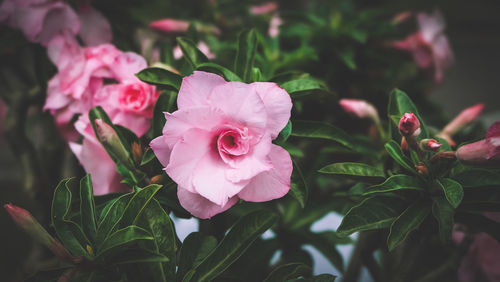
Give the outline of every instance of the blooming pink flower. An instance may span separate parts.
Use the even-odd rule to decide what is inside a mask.
[[[444,33],[445,25],[444,19],[439,11],[435,10],[433,14],[419,13],[417,17],[419,25],[419,31],[416,33],[409,36],[404,40],[391,43],[393,47],[411,52],[417,65],[421,68],[427,68],[434,67],[434,75],[435,79],[438,83],[442,81],[444,70],[454,63],[454,57],[447,38]]]
[[[166,18],[168,19],[164,19],[151,22],[149,26],[154,29],[164,32],[171,33],[182,33],[187,31],[189,27],[189,23],[188,21]]]
[[[46,45],[55,35],[59,34],[64,30],[69,30],[72,34],[77,34],[80,27],[80,23],[77,15],[73,10],[66,2],[57,0],[4,0],[0,8],[0,22],[6,22],[11,28],[20,28],[28,39],[28,40]]]
[[[213,59],[215,58],[215,54],[213,54],[209,48],[209,47],[204,41],[200,41],[199,43],[198,41],[197,48],[209,59]],[[178,59],[182,58],[183,54],[181,49],[179,45],[178,45],[174,47],[173,51],[173,55],[175,59]]]
[[[450,145],[454,146],[455,144],[451,137],[462,129],[466,125],[471,122],[477,119],[482,112],[484,108],[484,104],[476,104],[476,105],[469,107],[464,110],[445,126],[443,130],[439,134],[439,136],[447,140],[450,144]]]
[[[469,144],[463,146],[458,149],[456,153],[457,158],[463,163],[470,164],[477,164],[500,163],[500,121],[496,121],[488,130],[485,139]]]
[[[401,118],[399,124],[399,130],[401,134],[402,135],[406,137],[407,136],[418,136],[420,133],[420,123],[417,117],[412,113],[405,113]]]
[[[82,39],[86,46],[94,46],[106,43],[110,43],[112,39],[112,35],[111,26],[107,19],[97,10],[93,8],[86,2],[79,7],[79,17],[81,24],[78,36]]]
[[[289,119],[292,105],[289,95],[274,83],[259,82],[250,84],[238,82],[227,82],[217,75],[196,70],[193,75],[184,78],[177,100],[178,110],[172,114],[166,113],[167,121],[163,130],[163,135],[153,140],[150,145],[160,161],[165,167],[165,171],[178,185],[178,195],[181,205],[198,218],[207,218],[224,211],[236,203],[238,199],[259,202],[273,200],[283,196],[289,191],[292,168],[291,158],[286,150],[272,143]]]
[[[276,2],[272,1],[268,2],[266,2],[260,5],[252,6],[250,8],[250,13],[254,15],[261,15],[271,13],[276,11],[278,7],[278,5]]]
[[[373,120],[373,121],[377,123],[379,122],[379,118],[378,113],[375,107],[371,104],[366,101],[362,100],[354,99],[341,99],[339,102],[340,106],[346,111],[355,114],[357,117],[362,118],[369,118]]]

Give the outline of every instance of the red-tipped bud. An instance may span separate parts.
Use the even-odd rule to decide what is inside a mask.
[[[103,143],[109,146],[108,149],[110,149],[118,159],[128,166],[133,167],[133,162],[130,158],[128,151],[126,150],[114,128],[102,120],[100,119],[96,119],[95,122],[97,134],[98,139]]]
[[[411,136],[418,136],[420,133],[420,123],[417,117],[412,113],[405,113],[400,120],[399,125],[399,130],[401,134],[402,135],[406,137]]]
[[[437,152],[442,145],[440,143],[433,139],[422,139],[419,144],[420,148],[424,151],[432,151]]]
[[[164,19],[151,22],[149,26],[153,29],[168,33],[182,33],[187,31],[189,27],[189,22],[187,21],[173,19],[167,18],[168,19]]]
[[[378,123],[379,119],[378,113],[375,107],[371,104],[366,101],[362,100],[352,99],[341,99],[339,102],[340,106],[346,111],[355,115],[360,118],[370,118],[376,123]]]
[[[458,149],[456,153],[457,158],[462,162],[466,164],[500,164],[500,121],[497,121],[489,128],[485,139],[469,144],[463,146]]]

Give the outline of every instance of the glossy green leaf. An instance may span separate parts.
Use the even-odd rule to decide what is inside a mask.
[[[236,74],[243,79],[243,81],[248,83],[251,82],[252,76],[252,70],[254,63],[257,47],[258,42],[257,41],[256,31],[253,29],[242,31],[239,35],[237,45],[238,47],[235,61],[234,68]]]
[[[168,88],[172,90],[179,91],[182,81],[182,77],[179,75],[162,68],[154,67],[150,67],[152,68],[147,68],[142,70],[138,73],[136,75],[139,79],[146,83]]]
[[[381,170],[372,166],[366,164],[360,163],[344,162],[346,163],[336,163],[328,165],[324,167],[319,170],[320,173],[337,175],[352,176],[361,181],[365,180],[369,182],[374,181],[382,181],[385,177],[384,172]]]
[[[439,227],[439,232],[440,238],[442,242],[448,242],[451,238],[454,222],[454,209],[448,201],[443,197],[433,197],[432,213],[438,223]]]
[[[286,125],[280,132],[276,140],[274,141],[278,144],[282,144],[285,143],[291,134],[292,132],[292,124],[290,120],[289,120]]]
[[[284,282],[291,278],[295,278],[299,276],[307,274],[311,271],[311,267],[308,266],[302,263],[289,263],[280,266],[275,269],[265,278],[264,282]]]
[[[427,204],[421,200],[419,200],[411,205],[400,215],[395,219],[391,226],[389,235],[387,241],[389,251],[391,251],[401,243],[405,240],[409,233],[418,228],[425,219],[431,210],[431,206]]]
[[[326,86],[322,83],[316,80],[308,78],[302,78],[304,79],[299,79],[287,81],[279,85],[286,91],[294,98],[300,97],[316,93],[319,91],[325,92],[329,92]]]
[[[95,211],[95,204],[93,195],[93,191],[91,179],[91,176],[88,174],[80,180],[80,207],[81,225],[84,231],[88,238],[92,241],[96,238],[97,227]]]
[[[352,145],[350,141],[350,137],[342,130],[331,125],[326,123],[313,121],[305,121],[297,120],[293,122],[293,127],[291,135],[299,137],[314,138],[325,139],[337,142],[349,148],[352,148]]]
[[[180,250],[177,274],[177,281],[182,281],[182,279],[189,270],[199,265],[200,262],[215,248],[217,244],[217,240],[212,236],[205,235],[199,232],[193,232],[186,237],[184,241]]]
[[[329,274],[322,274],[316,276],[305,278],[300,278],[289,280],[287,281],[290,282],[334,282],[336,278],[337,277]]]
[[[338,236],[346,236],[358,231],[377,229],[389,227],[394,220],[399,216],[401,212],[407,205],[399,198],[377,196],[363,200],[361,203],[351,208],[344,217],[337,231]]]
[[[367,190],[363,195],[367,195],[377,193],[383,193],[396,191],[401,190],[416,190],[425,191],[425,184],[419,179],[415,177],[406,175],[393,175],[381,184],[370,186]]]
[[[124,247],[131,244],[135,243],[141,240],[154,240],[153,236],[146,230],[134,225],[130,225],[113,233],[109,235],[97,251],[97,257],[101,257],[107,253],[111,252],[114,250],[119,250]]]
[[[412,101],[405,92],[398,89],[394,89],[390,94],[389,97],[388,114],[390,118],[397,127],[401,118],[405,113],[413,113],[419,119],[420,123],[421,133],[419,136],[421,138],[427,138],[429,135],[425,124],[420,116],[418,111],[416,107]]]
[[[393,159],[404,168],[410,171],[411,172],[416,173],[416,172],[412,163],[410,159],[404,155],[402,150],[399,144],[398,144],[394,141],[392,140],[387,143],[384,146],[386,150]]]
[[[117,226],[122,227],[132,224],[136,224],[142,214],[146,209],[147,205],[151,202],[154,196],[162,186],[155,184],[151,184],[146,187],[135,193],[132,198],[129,202],[125,209],[124,213],[119,222],[117,222]]]
[[[277,222],[279,216],[266,210],[259,210],[261,211],[252,212],[239,219],[220,243],[200,264],[184,277],[183,281],[210,281],[214,279],[226,269],[244,253],[258,237]]]
[[[458,182],[464,187],[468,188],[473,187],[496,186],[500,185],[500,174],[495,172],[484,169],[474,168],[470,168],[472,169],[467,169],[451,177]]]
[[[128,250],[124,252],[120,252],[119,254],[114,257],[108,259],[114,263],[111,264],[116,265],[133,264],[144,263],[148,264],[157,263],[162,263],[170,261],[168,258],[162,255],[146,250],[140,249],[135,250]]]
[[[209,61],[207,57],[197,48],[195,43],[189,39],[184,37],[177,37],[177,41],[182,51],[183,55],[183,56],[193,69],[196,69],[199,64],[205,63]]]
[[[142,166],[147,164],[154,160],[156,157],[152,149],[150,148],[148,148],[144,153],[142,157],[142,159],[140,165]]]
[[[463,199],[464,193],[462,186],[457,182],[453,180],[448,178],[445,178],[440,181],[439,181],[441,185],[440,185],[443,190],[447,200],[456,209]]]
[[[200,70],[219,74],[223,76],[227,81],[243,81],[240,77],[230,70],[222,66],[215,63],[209,62],[205,62],[207,63],[202,63],[197,65],[197,70]]]
[[[300,169],[295,161],[293,161],[293,167],[291,179],[291,183],[290,192],[293,197],[298,201],[303,209],[307,201],[308,195],[308,187],[306,183],[302,174],[301,169]]]
[[[166,120],[164,112],[173,112],[176,104],[177,93],[172,91],[163,91],[159,96],[155,104],[153,111],[152,125],[153,133],[153,137],[157,137],[162,135],[163,128],[165,124]]]
[[[129,193],[121,196],[115,201],[112,204],[106,212],[104,213],[99,222],[97,230],[97,242],[102,243],[106,238],[113,230],[117,223],[123,215],[124,211],[133,195],[133,193]]]

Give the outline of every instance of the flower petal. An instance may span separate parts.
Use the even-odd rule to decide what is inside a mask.
[[[215,204],[203,197],[196,193],[192,193],[182,187],[178,186],[178,190],[177,194],[179,199],[180,204],[193,215],[199,218],[208,219],[215,215],[225,211],[238,202],[238,197],[232,197],[225,205],[221,206]]]
[[[274,167],[272,170],[261,173],[253,178],[251,181],[237,196],[246,201],[257,202],[262,202],[280,198],[287,194],[290,188],[290,179],[293,167],[289,153],[281,147],[273,144],[269,156]]]
[[[170,160],[171,150],[166,143],[165,137],[163,136],[159,136],[151,141],[149,145],[160,162],[164,167],[168,166]]]
[[[278,136],[280,131],[285,127],[291,115],[292,103],[290,96],[285,90],[279,87],[276,83],[264,82],[256,82],[251,84],[255,86],[257,93],[261,98],[264,103],[266,109],[267,115],[267,123],[266,127],[271,134],[272,139],[274,139]]]
[[[208,105],[207,100],[208,97],[214,87],[227,83],[221,76],[214,74],[206,72],[200,71],[195,71],[192,75],[185,77],[182,82],[178,95],[177,103],[179,110],[187,107],[204,106]]]
[[[87,46],[93,46],[105,43],[110,43],[112,38],[111,26],[107,19],[97,10],[89,6],[81,7],[79,11],[79,17],[81,24],[79,35],[83,41]]]

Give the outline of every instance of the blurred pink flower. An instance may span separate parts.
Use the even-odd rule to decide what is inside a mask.
[[[86,46],[94,46],[106,43],[110,43],[112,39],[112,35],[111,26],[107,19],[97,10],[93,8],[87,3],[80,5],[79,10],[79,17],[81,24],[80,30],[78,35],[82,40]]]
[[[364,100],[352,99],[341,99],[339,102],[340,106],[346,111],[352,113],[358,117],[361,118],[368,118],[372,119],[375,123],[379,123],[379,118],[378,113],[375,107],[371,104]]]
[[[496,121],[488,130],[485,139],[469,144],[462,146],[456,151],[456,155],[459,160],[463,163],[468,164],[487,164],[500,163],[500,121]]]
[[[164,32],[169,33],[182,33],[187,31],[190,23],[188,21],[172,19],[170,18],[166,18],[168,19],[164,19],[151,22],[149,26],[153,29]]]
[[[444,33],[445,25],[444,19],[439,11],[435,10],[432,14],[420,13],[416,16],[419,24],[419,30],[418,32],[407,37],[405,40],[393,42],[391,45],[396,48],[411,52],[417,65],[421,68],[427,68],[434,67],[434,77],[437,83],[442,82],[444,70],[453,64],[455,60],[447,38]]]
[[[283,21],[277,12],[272,17],[270,22],[269,27],[268,33],[270,37],[277,37],[279,34],[279,28],[283,23]]]
[[[259,82],[248,84],[237,82],[227,82],[217,75],[196,70],[192,75],[184,78],[178,96],[178,110],[172,114],[166,113],[167,121],[163,130],[163,135],[153,140],[150,145],[165,169],[166,173],[178,184],[178,195],[181,205],[195,216],[201,218],[209,218],[231,207],[240,199],[257,202],[268,201],[282,197],[289,191],[292,168],[291,158],[287,151],[271,142],[276,138],[289,119],[292,105],[290,96],[275,83]]]
[[[469,123],[477,119],[482,112],[484,108],[484,104],[476,104],[476,105],[469,107],[465,109],[456,116],[452,121],[448,123],[438,135],[442,138],[446,139],[450,144],[450,145],[455,146],[455,142],[452,140],[452,136],[461,130],[465,126]]]
[[[276,11],[278,7],[278,5],[276,2],[272,1],[268,2],[266,2],[262,4],[253,6],[250,7],[250,13],[254,15],[261,15],[271,13]]]
[[[215,54],[213,54],[209,48],[209,47],[204,41],[200,41],[199,43],[198,41],[197,48],[209,59],[213,59],[215,58]],[[173,51],[173,55],[175,59],[178,59],[182,58],[183,54],[181,49],[179,45],[178,45],[174,47]]]

